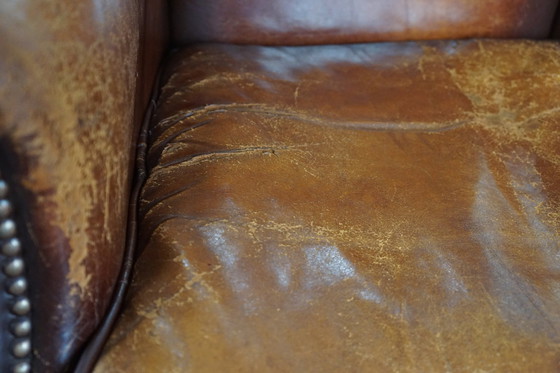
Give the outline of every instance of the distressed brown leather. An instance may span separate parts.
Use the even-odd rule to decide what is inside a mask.
[[[41,1],[0,2],[0,133],[2,174],[11,181],[18,199],[20,226],[27,228],[25,239],[33,323],[33,369],[37,372],[61,371],[68,365],[101,321],[109,304],[121,266],[127,227],[127,209],[138,124],[144,111],[164,43],[166,25],[148,21],[144,30],[144,19],[162,19],[154,10],[162,1],[150,2],[150,7],[145,12],[143,2],[93,0],[89,1]],[[10,346],[2,346],[2,354],[8,353]],[[143,39],[151,40],[151,45],[143,46]]]
[[[170,59],[152,125],[148,158],[149,176],[141,198],[140,252],[127,304],[95,372],[324,372],[328,371],[423,372],[455,371],[554,372],[560,368],[560,110],[560,47],[556,42],[485,41],[385,43],[341,46],[275,47],[200,45],[179,50]]]
[[[445,39],[480,37],[527,38],[540,38],[548,36],[558,0],[347,0],[342,3],[338,0],[212,0],[170,0],[174,41],[181,45],[194,41],[285,45],[308,44],[324,44],[400,40]]]

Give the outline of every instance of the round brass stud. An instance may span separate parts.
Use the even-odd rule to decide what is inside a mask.
[[[22,295],[27,289],[27,282],[25,278],[21,277],[13,281],[8,288],[8,290],[11,294],[16,295]]]
[[[0,238],[10,238],[14,236],[16,232],[16,226],[14,221],[10,219],[7,219],[0,223]]]
[[[2,246],[2,253],[7,256],[12,256],[19,255],[21,251],[21,242],[16,238],[12,238]]]
[[[14,366],[13,373],[28,373],[31,371],[31,367],[29,363],[27,362],[21,362]]]
[[[14,258],[4,267],[4,271],[6,275],[13,277],[14,277],[18,276],[22,274],[24,270],[24,263],[22,259],[20,258]]]
[[[27,356],[30,352],[31,348],[31,345],[29,339],[23,339],[16,342],[13,347],[13,355],[18,358],[22,358]]]
[[[21,316],[27,314],[30,310],[30,303],[28,299],[24,297],[22,297],[15,302],[12,308],[13,313],[14,313]]]

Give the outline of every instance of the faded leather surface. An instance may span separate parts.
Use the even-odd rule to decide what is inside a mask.
[[[88,1],[9,1],[0,3],[0,134],[2,149],[1,169],[3,173],[17,186],[18,204],[27,209],[21,217],[29,231],[25,249],[29,262],[27,271],[30,281],[33,324],[34,372],[60,371],[67,365],[100,322],[109,303],[122,262],[127,222],[127,208],[135,141],[138,127],[134,122],[134,116],[141,118],[146,102],[135,105],[135,94],[147,96],[137,85],[137,79],[142,79],[147,90],[157,67],[158,49],[165,47],[164,43],[144,48],[154,52],[146,63],[155,66],[145,70],[139,55],[141,37],[154,39],[158,33],[151,28],[141,32],[145,13],[143,4],[137,2],[96,0]]]
[[[560,105],[560,49],[557,43],[520,41],[425,42],[306,47],[269,47],[200,45],[177,51],[169,63],[152,127],[148,158],[149,176],[141,198],[140,253],[126,306],[95,372],[331,372],[350,371],[403,372],[482,371],[505,372],[556,372],[560,367]]]
[[[558,0],[347,0],[342,3],[338,0],[212,0],[170,0],[173,38],[177,44],[182,45],[191,42],[219,42],[280,45],[313,44],[326,44],[402,40],[449,39],[479,37],[494,37],[513,38],[517,37],[540,38],[548,36]]]

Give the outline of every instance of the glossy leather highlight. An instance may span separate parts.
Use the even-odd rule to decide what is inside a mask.
[[[338,371],[557,371],[560,358],[560,265],[559,255],[560,155],[559,69],[560,49],[557,43],[521,41],[455,41],[282,48],[222,45],[199,45],[177,51],[169,62],[150,133],[149,176],[141,197],[140,250],[127,306],[98,365],[96,372]]]
[[[349,0],[342,2],[338,0],[212,0],[170,0],[173,38],[177,44],[184,45],[190,42],[217,42],[280,45],[326,44],[402,40],[450,39],[480,37],[509,38],[543,38],[549,35],[552,20],[558,1],[553,0]]]

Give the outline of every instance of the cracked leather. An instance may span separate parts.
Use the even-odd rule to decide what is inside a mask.
[[[140,201],[140,250],[126,307],[97,367],[96,372],[204,372],[239,371],[314,372],[365,371],[388,372],[447,371],[554,372],[560,368],[560,105],[560,47],[554,42],[486,41],[419,42],[307,47],[275,47],[200,45],[177,50],[170,58],[150,131],[150,147],[147,154],[148,176]]]

